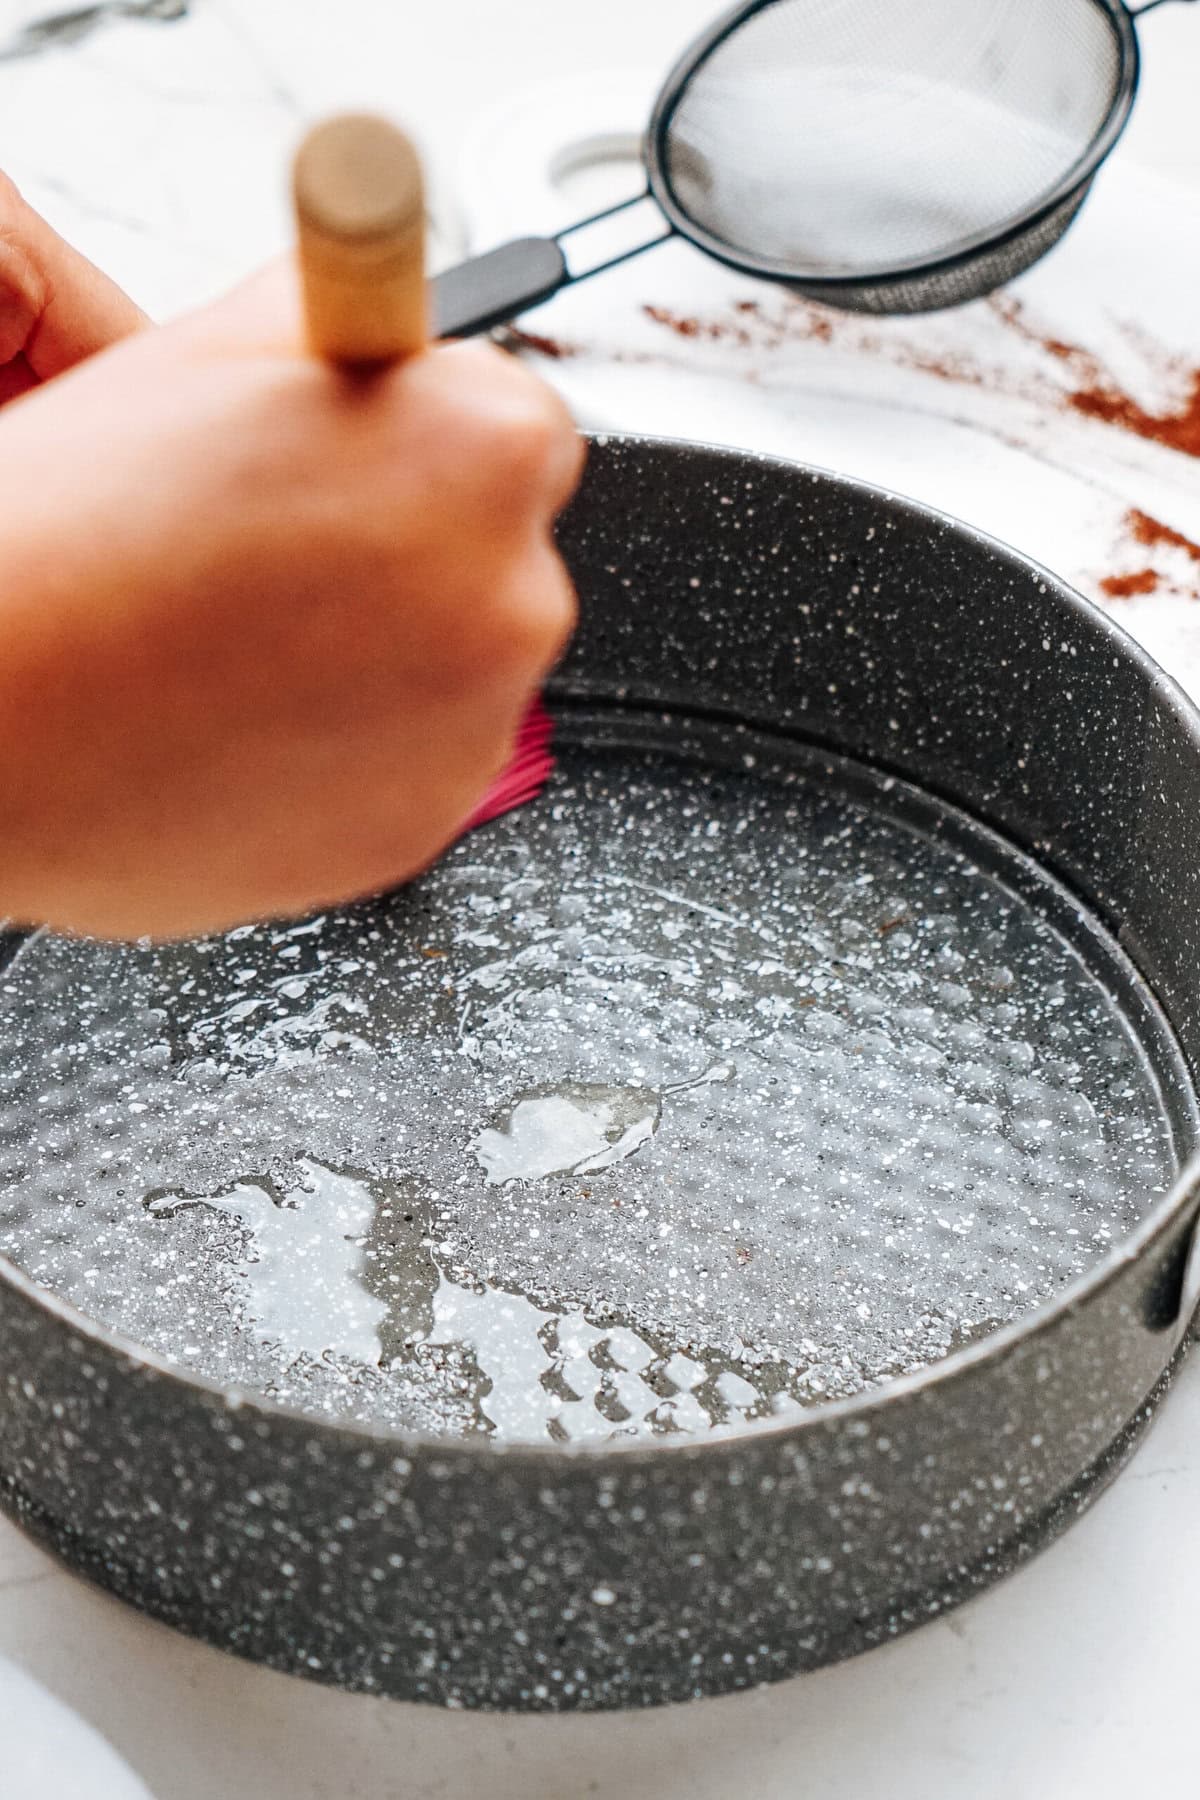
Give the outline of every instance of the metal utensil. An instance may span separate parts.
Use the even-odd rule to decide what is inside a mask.
[[[1136,18],[1164,1],[1129,8],[1120,0],[1000,0],[923,0],[901,7],[879,0],[744,0],[694,41],[664,81],[646,131],[646,191],[546,238],[520,239],[447,271],[435,281],[435,314],[440,335],[468,335],[505,322],[570,285],[678,235],[731,267],[844,309],[880,313],[917,312],[965,303],[1008,282],[1046,254],[1069,227],[1130,117],[1140,76]],[[588,261],[568,262],[570,240],[602,225],[604,247]],[[633,234],[614,241],[610,220],[627,213]]]

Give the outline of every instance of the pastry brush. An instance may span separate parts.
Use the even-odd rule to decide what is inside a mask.
[[[292,173],[305,327],[309,345],[316,354],[342,366],[363,369],[387,364],[420,352],[428,344],[424,185],[419,157],[406,135],[385,119],[370,114],[342,114],[310,129],[297,152]],[[465,832],[531,800],[542,790],[553,768],[550,719],[539,697],[533,699],[518,731],[511,759],[462,826]]]

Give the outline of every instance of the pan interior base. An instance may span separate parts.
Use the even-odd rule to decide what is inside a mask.
[[[0,1252],[85,1312],[193,1373],[332,1419],[544,1443],[733,1430],[912,1372],[1052,1298],[1128,1233],[1172,1182],[1195,1139],[1195,1109],[1179,1053],[1144,984],[1116,946],[1041,869],[985,829],[900,782],[802,745],[696,721],[597,713],[564,721],[558,774],[541,800],[474,833],[420,881],[384,902],[167,949],[32,938],[0,975]]]

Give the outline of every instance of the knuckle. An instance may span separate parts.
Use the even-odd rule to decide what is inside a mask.
[[[551,396],[535,385],[512,389],[492,408],[484,429],[487,446],[495,461],[497,473],[530,484],[540,482],[550,471],[567,429]]]
[[[575,592],[564,565],[555,553],[548,549],[534,558],[525,558],[491,593],[486,610],[487,655],[502,663],[538,677],[558,659],[577,617]]]
[[[484,485],[503,485],[513,500],[525,492],[541,503],[556,502],[566,477],[572,476],[579,455],[577,434],[564,403],[552,389],[500,351],[479,346],[458,346],[435,357],[465,413],[461,418],[463,448],[469,447],[474,472]]]

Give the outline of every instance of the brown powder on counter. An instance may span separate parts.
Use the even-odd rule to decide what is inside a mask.
[[[519,347],[528,349],[546,357],[557,360],[573,357],[579,354],[579,347],[550,337],[529,332],[514,326],[508,326],[505,334],[508,340]]]
[[[1181,579],[1163,569],[1148,566],[1128,573],[1115,573],[1098,581],[1099,590],[1110,599],[1123,599],[1144,594],[1165,592],[1181,598],[1200,598],[1200,590],[1195,579]],[[1180,552],[1195,565],[1200,565],[1200,545],[1164,522],[1137,508],[1130,508],[1124,516],[1123,528],[1129,542],[1150,549],[1164,549]]]
[[[681,337],[692,338],[702,335],[709,336],[720,336],[718,328],[712,326],[704,327],[699,319],[676,314],[663,307],[648,304],[643,307],[644,312],[653,322],[666,326]]]
[[[726,312],[715,316],[685,315],[659,305],[644,305],[644,315],[683,339],[728,343],[766,353],[795,341],[809,341],[883,360],[957,385],[970,386],[1070,411],[1200,460],[1200,369],[1129,325],[1121,329],[1137,343],[1152,372],[1172,384],[1183,397],[1158,411],[1134,399],[1096,353],[1046,331],[1028,316],[1022,303],[1006,293],[991,296],[987,306],[1006,328],[1063,366],[1067,384],[1050,384],[1034,370],[1024,373],[980,363],[968,352],[933,352],[918,338],[891,329],[871,328],[789,293],[776,305],[753,299],[734,300]],[[1162,538],[1139,541],[1171,542],[1186,550],[1190,541]]]
[[[1152,568],[1147,568],[1129,575],[1110,575],[1099,582],[1100,589],[1111,598],[1127,598],[1136,595],[1156,592],[1161,578],[1157,571]]]
[[[833,320],[813,303],[793,295],[788,297],[793,314],[800,314],[803,321],[803,335],[807,338],[826,343],[831,342],[834,336]]]
[[[1200,545],[1165,524],[1135,507],[1126,514],[1126,525],[1137,542],[1148,547],[1168,545],[1181,549],[1194,561],[1200,563]]]
[[[935,376],[947,382],[1003,390],[1006,384],[1003,372],[981,369],[967,356],[951,352],[936,356],[905,337],[864,325],[851,315],[839,315],[799,295],[783,294],[776,305],[753,299],[733,300],[723,315],[683,315],[661,305],[643,305],[643,315],[683,339],[726,343],[768,354],[790,343],[808,342],[887,361],[895,366]]]
[[[668,328],[681,338],[690,339],[702,338],[719,341],[729,341],[742,346],[750,346],[753,341],[750,331],[732,321],[716,319],[706,320],[691,316],[680,315],[665,307],[647,304],[643,308],[644,314],[654,322]]]
[[[1081,385],[1063,395],[1067,405],[1076,412],[1193,457],[1200,457],[1200,367],[1188,367],[1139,333],[1142,348],[1163,372],[1183,382],[1184,398],[1177,406],[1157,413],[1142,405],[1120,387],[1110,372],[1093,352],[1042,332],[1028,322],[1023,304],[1007,295],[994,295],[988,303],[994,314],[1026,341],[1037,345],[1048,354],[1071,367]]]
[[[1024,340],[1037,346],[1058,360],[1069,361],[1083,360],[1094,366],[1094,360],[1089,353],[1066,341],[1044,334],[1027,322],[1023,303],[1006,293],[1000,292],[989,297],[986,302],[989,309],[1008,327]]]
[[[1068,394],[1068,403],[1078,412],[1147,439],[1151,439],[1191,457],[1200,457],[1200,368],[1189,371],[1188,396],[1177,408],[1161,413],[1151,412],[1106,380],[1087,386]]]
[[[750,299],[734,300],[724,316],[684,316],[664,306],[647,304],[641,309],[646,317],[685,339],[703,339],[763,351],[774,351],[790,341],[816,341],[824,344],[837,343],[869,353],[878,352],[879,344],[855,330],[854,321],[842,320],[840,333],[835,341],[834,323],[827,310],[791,294],[781,296],[781,304],[770,309],[764,302]]]

